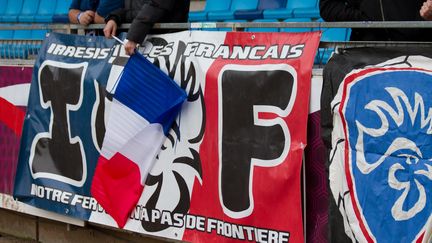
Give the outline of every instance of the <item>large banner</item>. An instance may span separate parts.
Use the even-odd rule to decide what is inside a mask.
[[[331,135],[332,150],[330,154],[330,187],[343,218],[346,233],[353,241],[362,242],[421,242],[426,229],[426,224],[432,216],[432,105],[432,62],[430,49],[411,49],[407,48],[402,51],[394,48],[384,49],[365,48],[344,50],[330,61],[325,71],[324,101],[334,95],[333,102],[324,104],[326,112],[331,109],[333,116],[333,129]],[[322,113],[324,119],[330,119],[329,113]]]
[[[303,151],[306,145],[306,130],[312,65],[320,37],[319,33],[239,33],[185,31],[177,33],[149,37],[141,52],[185,90],[188,96],[157,157],[156,164],[147,177],[142,195],[124,228],[132,231],[192,242],[243,240],[262,242],[304,242],[300,185],[300,173]],[[123,55],[121,46],[103,38],[52,34],[44,43],[34,69],[28,109],[25,120],[14,195],[22,201],[38,207],[101,224],[117,225],[90,194],[90,187],[105,132],[105,120],[110,110],[112,95],[109,91],[115,86],[127,58]]]

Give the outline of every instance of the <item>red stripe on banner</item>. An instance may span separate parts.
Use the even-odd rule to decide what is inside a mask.
[[[25,116],[25,112],[11,103],[4,99],[5,98],[0,97],[0,121],[13,131],[18,137],[21,137],[22,129],[23,124]]]
[[[423,232],[420,236],[416,241],[416,243],[422,243],[425,233]]]
[[[1,66],[0,69],[0,88],[6,87],[11,85],[24,84],[30,83],[32,79],[33,67],[28,67],[8,66]]]
[[[228,32],[224,44],[231,49],[235,46],[260,46],[264,49],[277,45],[281,47],[287,45],[305,44],[302,57],[287,59],[274,59],[270,58],[263,60],[249,58],[224,60],[220,58],[216,59],[206,73],[205,97],[206,111],[206,123],[204,138],[200,148],[203,174],[203,184],[195,183],[193,190],[189,214],[206,218],[208,223],[204,232],[186,229],[182,240],[193,242],[235,242],[239,240],[258,242],[281,242],[304,243],[304,238],[300,184],[300,177],[303,149],[306,144],[306,124],[308,112],[311,74],[313,61],[319,42],[319,33],[303,33],[299,34],[285,33],[254,33]],[[252,183],[251,190],[254,205],[249,216],[231,217],[224,212],[219,191],[220,152],[219,136],[220,132],[219,116],[221,111],[218,104],[220,97],[218,83],[222,71],[227,67],[234,65],[248,66],[257,65],[275,65],[278,64],[285,64],[296,70],[297,86],[293,108],[287,116],[281,117],[273,113],[258,112],[259,119],[272,119],[279,117],[284,121],[290,130],[291,142],[288,154],[279,165],[266,167],[262,166],[253,166],[251,170]]]
[[[347,77],[343,81],[344,85],[342,95],[341,103],[338,111],[341,116],[344,132],[345,138],[345,149],[344,153],[345,159],[345,173],[347,178],[347,182],[351,198],[353,199],[352,202],[354,211],[356,216],[359,223],[360,228],[365,237],[368,242],[374,242],[371,236],[372,234],[367,226],[367,222],[363,218],[361,213],[357,196],[353,182],[354,184],[350,169],[352,166],[349,162],[349,147],[349,139],[346,122],[344,114],[345,106],[347,95],[348,87],[351,83],[356,81],[360,77],[375,72],[390,71],[401,70],[399,71],[408,70],[412,70],[430,72],[430,71],[425,69],[419,68],[371,68],[369,69],[363,70],[357,73],[354,73]],[[424,233],[419,237],[423,238]]]
[[[137,164],[130,160],[118,152],[109,160],[101,156],[100,155],[92,182],[91,190],[91,194],[106,211],[109,214],[114,218],[120,228],[123,228],[127,221],[129,214],[136,204],[141,195],[144,188],[141,184],[141,179],[140,170]],[[126,191],[125,188],[129,188]],[[117,200],[112,200],[114,198]]]

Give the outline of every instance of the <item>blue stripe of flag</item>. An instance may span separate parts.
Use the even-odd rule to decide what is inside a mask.
[[[150,123],[160,123],[163,127],[165,134],[169,131],[171,125],[181,108],[181,105],[186,98],[186,94],[184,90],[179,87],[173,80],[140,54],[135,54],[130,57],[124,69],[114,95],[114,98],[140,115]]]

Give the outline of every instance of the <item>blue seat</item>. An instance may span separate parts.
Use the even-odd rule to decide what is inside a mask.
[[[14,31],[12,30],[0,30],[0,40],[11,40],[13,39]]]
[[[49,32],[46,30],[33,30],[31,31],[31,35],[30,39],[33,40],[44,40],[46,38],[46,34]]]
[[[4,13],[5,13],[8,2],[8,0],[0,0],[0,16],[4,15]]]
[[[31,30],[15,30],[13,36],[14,43],[10,45],[10,50],[11,56],[12,58],[21,59],[26,59],[28,58],[30,47],[32,46],[28,43],[23,42],[31,38]]]
[[[68,14],[70,5],[71,5],[72,1],[73,0],[57,0],[56,6],[54,10],[54,14]]]
[[[270,27],[268,28],[246,28],[246,31],[253,32],[279,32],[279,28],[275,27]],[[253,22],[278,22],[278,20],[276,19],[259,19],[252,21]]]
[[[293,8],[293,16],[296,18],[320,18],[320,14],[317,0],[290,0],[295,2],[296,4]]]
[[[282,28],[281,27],[280,32],[307,32],[312,31],[312,28]],[[309,18],[290,18],[283,21],[284,22],[311,22],[311,19]]]
[[[285,9],[281,9],[265,10],[264,13],[264,18],[286,19],[295,17],[296,18],[319,18],[319,11],[317,3],[317,0],[288,0],[287,4]]]
[[[348,32],[349,29],[345,28],[326,28],[321,30],[324,32],[322,34],[321,41],[346,41]]]
[[[14,40],[29,40],[31,37],[31,30],[14,30],[13,39]]]
[[[285,8],[286,4],[286,0],[259,0],[258,7],[256,10],[239,10],[235,12],[235,18],[238,19],[248,19],[246,20],[260,19],[264,18],[263,13],[264,10]]]
[[[54,14],[52,20],[53,23],[69,23],[68,13],[72,0],[57,0],[56,9],[55,7]]]
[[[274,9],[278,9],[285,8],[287,3],[287,0],[260,0],[259,4],[258,9],[265,10]]]
[[[38,8],[39,2],[39,0],[24,0],[23,5],[21,12],[18,17],[18,22],[26,22],[28,23],[33,22],[34,16]]]
[[[14,32],[13,30],[0,30],[0,40],[2,41],[6,41],[13,40],[13,36]],[[1,42],[0,45],[0,57],[3,58],[8,58],[9,54],[9,52],[8,52],[10,44]]]
[[[321,41],[326,42],[341,42],[348,41],[351,31],[351,29],[347,28],[326,28],[322,29],[313,29],[317,31],[320,30],[322,31]],[[328,60],[331,56],[334,51],[334,48],[319,48],[317,54],[315,58],[315,63],[318,64],[326,64]],[[322,22],[322,19],[317,20]]]
[[[199,11],[191,12],[189,14],[189,21],[194,22],[204,21],[207,20],[207,16],[209,12],[218,11],[228,11],[230,8],[231,4],[231,0],[207,0],[206,3],[205,7],[203,11]]]
[[[52,18],[54,14],[54,11],[56,7],[56,2],[58,1],[48,0],[40,0],[39,8],[38,9],[35,16],[34,17],[34,22],[41,23],[50,23],[52,22]],[[58,0],[61,1],[63,0]]]
[[[252,10],[257,9],[258,4],[258,0],[232,0],[231,6],[230,10],[224,11],[213,11],[208,13],[208,20],[214,21],[225,20],[231,20],[235,19],[234,16],[235,11],[242,10]]]
[[[1,21],[4,22],[10,22],[12,23],[17,22],[17,17],[20,13],[22,8],[23,2],[23,0],[9,0],[7,3],[7,5],[4,13],[2,17],[1,15]]]
[[[46,34],[49,32],[46,30],[32,30],[30,39],[34,41],[42,41],[46,38]],[[38,54],[40,49],[42,45],[43,44],[36,43],[34,45],[33,43],[30,47],[31,54],[36,55]]]
[[[12,30],[0,30],[0,40],[2,41],[6,41],[13,40],[14,31]],[[9,50],[10,44],[6,43],[0,43],[0,57],[3,58],[9,58]]]

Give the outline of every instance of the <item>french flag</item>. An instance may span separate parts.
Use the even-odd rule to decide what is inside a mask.
[[[130,57],[116,85],[106,128],[106,133],[92,183],[91,190],[92,195],[113,218],[122,229],[125,225],[130,213],[137,203],[143,191],[146,177],[152,167],[169,130],[180,110],[182,104],[186,98],[186,93],[169,77],[140,54],[135,54]]]

